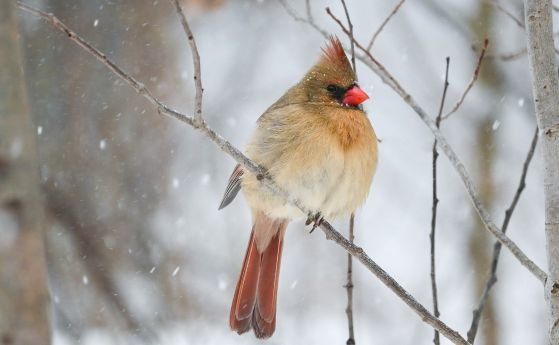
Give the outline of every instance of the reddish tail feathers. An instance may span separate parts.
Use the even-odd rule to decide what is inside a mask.
[[[230,328],[240,334],[247,332],[252,327],[257,338],[268,338],[274,333],[276,321],[276,302],[284,232],[287,225],[287,221],[269,221],[267,226],[272,226],[276,229],[259,229],[253,228],[234,296],[230,313]],[[273,236],[269,243],[261,253],[257,247],[256,233],[265,235],[270,233],[272,231]]]

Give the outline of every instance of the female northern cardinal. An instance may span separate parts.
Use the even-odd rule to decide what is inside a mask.
[[[377,140],[373,129],[365,113],[359,105],[370,97],[356,85],[356,78],[340,42],[336,37],[331,37],[320,59],[307,73],[300,82],[291,88],[258,119],[257,126],[246,152],[248,157],[266,169],[273,180],[293,197],[299,200],[307,208],[316,212],[308,221],[314,220],[316,227],[322,216],[332,218],[349,214],[364,202],[371,184],[377,161]],[[229,181],[220,208],[227,206],[242,188],[253,215],[252,231],[230,311],[230,327],[241,335],[252,327],[257,338],[269,338],[275,330],[278,280],[284,233],[290,220],[307,217],[301,211],[270,191],[252,174],[244,172],[241,166],[237,165]]]

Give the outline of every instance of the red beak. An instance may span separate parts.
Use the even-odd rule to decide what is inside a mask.
[[[353,106],[357,106],[364,102],[365,100],[369,99],[369,96],[361,89],[357,86],[355,86],[346,91],[342,103],[345,105]]]

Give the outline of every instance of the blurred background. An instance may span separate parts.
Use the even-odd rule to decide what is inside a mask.
[[[105,67],[45,22],[19,10],[26,84],[38,150],[38,164],[44,200],[46,251],[54,344],[257,344],[251,333],[240,337],[228,329],[228,312],[252,223],[249,211],[242,197],[218,213],[217,207],[235,162],[198,133],[176,120],[160,117],[151,105]],[[445,57],[451,57],[446,110],[456,102],[472,75],[479,55],[476,50],[487,36],[491,44],[478,81],[458,112],[442,124],[441,128],[474,179],[497,224],[501,223],[515,191],[536,124],[526,54],[505,60],[501,54],[516,53],[525,47],[524,29],[489,0],[407,0],[376,40],[371,51],[433,117],[438,110],[444,81]],[[325,40],[313,27],[294,20],[277,0],[184,0],[183,5],[200,49],[204,90],[204,115],[209,125],[239,148],[244,147],[259,115],[301,77],[317,59]],[[433,137],[414,112],[366,66],[357,63],[360,84],[372,98],[364,105],[381,141],[378,170],[367,203],[356,213],[356,243],[430,310],[432,305],[429,275],[429,238],[431,211],[431,151]],[[193,105],[192,64],[188,45],[171,4],[163,0],[25,0],[29,4],[52,13],[148,87],[167,105],[190,114]],[[346,303],[346,253],[318,231],[310,235],[302,222],[291,223],[286,237],[279,291],[277,330],[267,344],[344,344],[347,338]],[[479,223],[462,183],[443,155],[439,160],[439,213],[437,229],[437,270],[441,318],[464,335],[487,278],[493,240]],[[484,311],[476,344],[546,344],[546,307],[540,283],[504,249],[498,271],[499,280]],[[357,262],[354,266],[354,313],[357,344],[431,344],[433,330]],[[538,150],[527,177],[527,186],[509,227],[509,235],[540,267],[545,267],[542,168]],[[397,1],[348,1],[357,40],[368,42]],[[339,18],[345,18],[339,0],[312,0],[312,13],[319,26],[349,42],[323,10],[328,5]],[[501,4],[516,17],[523,19],[522,1],[514,0]],[[303,17],[306,10],[304,1],[290,0],[288,5]],[[334,222],[337,229],[347,234],[347,219]]]

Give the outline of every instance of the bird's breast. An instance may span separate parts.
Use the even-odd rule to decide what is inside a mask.
[[[280,120],[265,118],[261,123],[258,131],[248,151],[250,157],[267,168],[275,181],[292,197],[297,199],[310,210],[322,212],[328,218],[349,214],[362,204],[368,193],[376,165],[376,137],[368,120],[362,112],[353,111],[346,118],[340,118],[336,121],[309,116],[294,118],[285,118],[286,113]],[[243,182],[243,189],[251,207],[262,210],[272,217],[281,218],[299,218],[306,215],[263,188],[253,177],[247,176]]]

